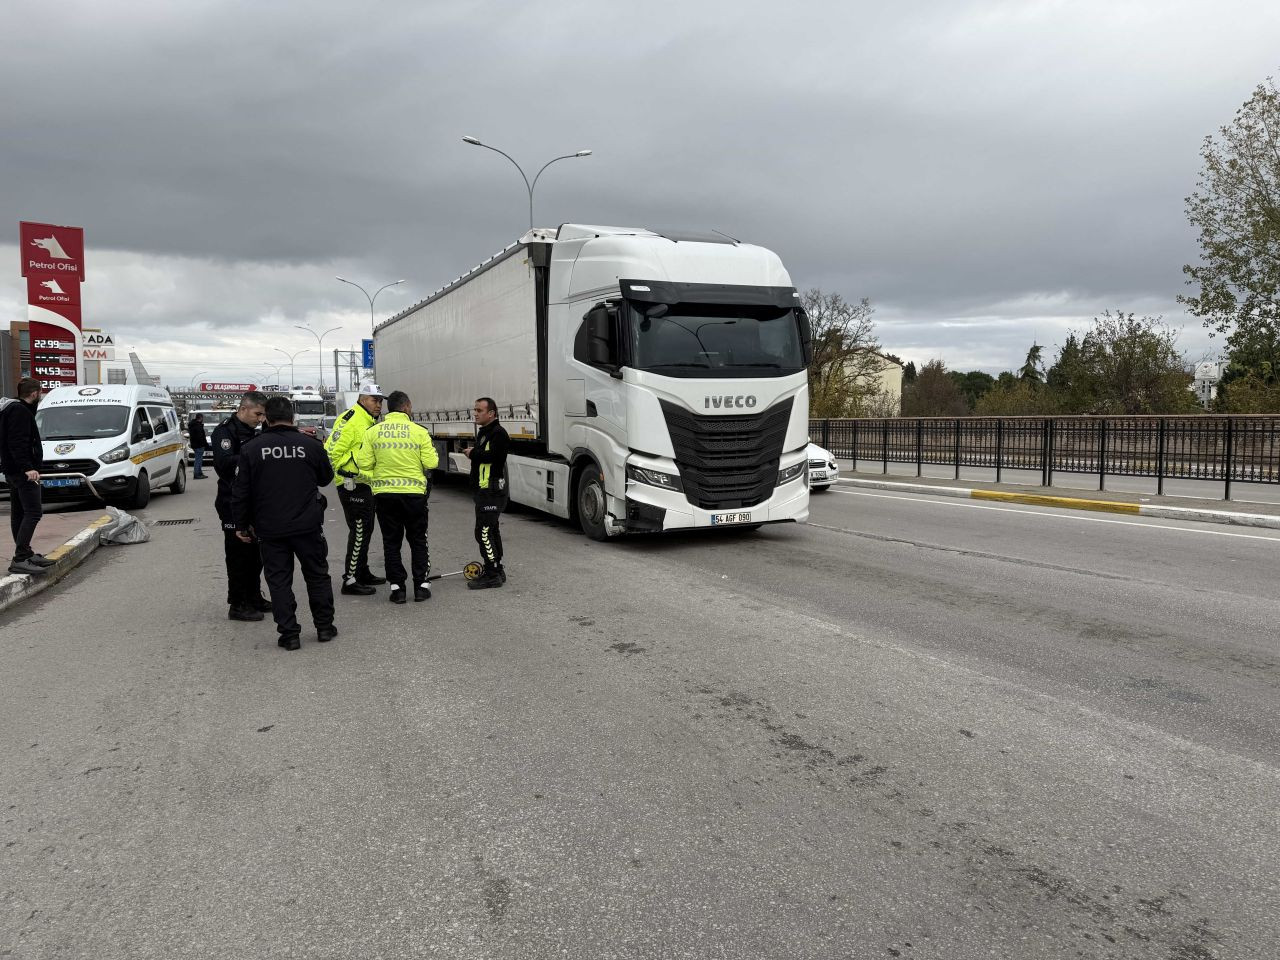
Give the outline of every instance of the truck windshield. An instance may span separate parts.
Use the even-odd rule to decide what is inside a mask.
[[[661,309],[628,304],[632,343],[629,365],[637,369],[678,377],[770,377],[796,373],[805,367],[798,322],[794,311],[787,308],[681,303],[656,316]]]
[[[128,407],[111,405],[88,405],[84,406],[62,406],[38,410],[35,418],[42,440],[90,439],[116,436],[125,432],[130,411]]]
[[[297,399],[292,401],[294,409],[295,415],[299,417],[304,416],[318,416],[323,417],[325,413],[325,401],[320,399],[312,400]]]

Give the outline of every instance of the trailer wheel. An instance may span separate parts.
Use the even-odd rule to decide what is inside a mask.
[[[602,475],[598,466],[590,462],[578,474],[575,499],[579,523],[582,530],[590,539],[598,541],[606,540],[608,536],[606,528],[607,502]]]

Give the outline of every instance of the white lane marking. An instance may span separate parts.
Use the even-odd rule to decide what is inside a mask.
[[[928,494],[877,494],[836,488],[831,491],[839,494],[898,500],[917,500],[928,504],[1005,512],[1081,522],[1091,522],[1137,526],[1149,529],[1161,529],[1187,533],[1280,542],[1280,536],[1266,536],[1175,526],[1164,524],[1079,516],[1066,510],[1049,512],[988,505],[951,500],[927,499]]]

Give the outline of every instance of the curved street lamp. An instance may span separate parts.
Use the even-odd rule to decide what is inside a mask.
[[[323,356],[323,337],[342,328],[341,326],[328,329],[324,333],[318,334],[307,326],[295,324],[294,326],[299,329],[304,330],[317,338],[318,344],[318,361],[319,383],[319,392],[323,393],[324,389]],[[335,383],[335,391],[337,386]]]
[[[309,352],[309,347],[292,354],[278,347],[273,348],[288,357],[290,362],[291,374],[289,389],[287,392],[291,392],[296,384],[296,376],[294,368],[294,364],[296,357],[301,355],[302,353]]]
[[[192,376],[189,385],[189,391],[194,391],[194,386],[195,380],[199,377],[205,375],[203,371]]]
[[[370,310],[370,329],[372,338],[375,324],[374,313],[374,303],[378,295],[384,290],[390,287],[406,282],[405,278],[384,285],[376,290],[371,296],[363,286],[338,275],[335,279],[353,286],[360,290],[365,295],[369,302]],[[373,358],[376,366],[376,351]],[[376,380],[376,370],[374,370],[374,375]],[[335,391],[337,386],[335,383]]]
[[[538,180],[547,167],[560,160],[578,158],[584,158],[592,155],[592,150],[580,150],[574,153],[556,157],[544,164],[539,170],[531,182],[518,162],[513,159],[510,155],[499,149],[483,142],[473,136],[464,136],[460,139],[465,143],[485,148],[500,154],[508,159],[517,169],[520,173],[526,186],[529,198],[529,225],[532,230],[534,226],[534,206],[533,202],[534,192]]]

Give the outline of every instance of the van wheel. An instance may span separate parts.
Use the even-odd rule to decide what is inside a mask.
[[[174,494],[180,494],[184,493],[187,485],[186,469],[185,464],[179,463],[178,468],[177,475],[174,481],[169,486],[169,491]]]
[[[140,509],[146,507],[149,502],[151,494],[149,475],[145,469],[140,472],[138,477],[136,490],[134,494],[127,504],[130,509]]]
[[[607,502],[602,476],[598,467],[593,463],[589,463],[579,474],[576,489],[575,501],[580,528],[591,540],[604,541],[608,536],[606,528]]]

